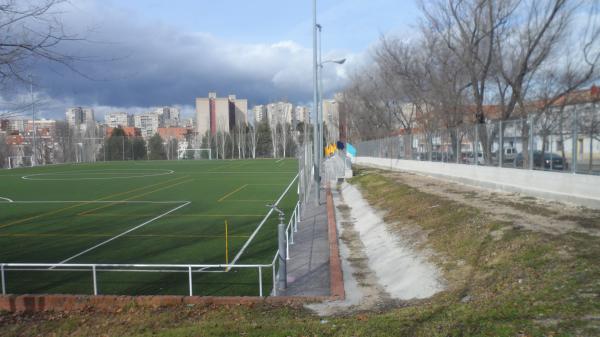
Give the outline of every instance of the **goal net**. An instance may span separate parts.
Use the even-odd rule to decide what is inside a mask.
[[[31,167],[32,165],[32,156],[9,156],[8,159],[9,168],[11,169],[15,168],[24,167]]]
[[[199,148],[197,149],[182,149],[178,150],[178,159],[183,160],[199,160],[206,159],[211,160],[212,158],[211,148]]]

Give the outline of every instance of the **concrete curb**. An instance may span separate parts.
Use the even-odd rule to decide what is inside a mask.
[[[341,261],[339,251],[337,229],[333,199],[330,187],[328,185],[326,192],[327,208],[328,230],[329,236],[330,258],[330,295],[332,299],[341,300],[345,299],[345,293],[343,279],[343,274],[341,266]]]

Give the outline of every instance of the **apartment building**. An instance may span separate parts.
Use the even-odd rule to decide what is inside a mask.
[[[263,105],[257,105],[252,108],[252,110],[253,114],[255,123],[260,123],[265,120],[266,120],[266,107]]]
[[[94,110],[90,108],[77,107],[68,108],[65,114],[68,127],[78,129],[84,133],[90,124],[91,125],[95,126]]]
[[[296,125],[299,123],[310,123],[310,111],[308,107],[304,106],[296,106],[294,110],[294,124]]]
[[[108,127],[112,128],[121,127],[128,127],[133,125],[134,123],[133,119],[133,115],[128,114],[125,112],[114,112],[105,114],[105,123]]]
[[[283,102],[276,102],[274,103],[269,103],[266,108],[266,115],[269,122],[270,127],[273,128],[280,124],[292,124],[294,116],[293,106],[291,103]]]
[[[247,100],[237,98],[234,94],[227,97],[218,98],[216,93],[210,92],[207,98],[196,98],[196,114],[197,120],[196,127],[199,134],[204,135],[209,131],[212,136],[219,132],[228,132],[233,129],[237,125],[243,125],[247,123]]]
[[[141,114],[134,116],[134,127],[141,129],[141,135],[146,138],[152,137],[153,135],[157,133],[158,129],[160,126],[160,115],[155,112],[150,112]]]

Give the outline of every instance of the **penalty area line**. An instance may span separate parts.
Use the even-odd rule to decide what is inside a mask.
[[[230,265],[235,265],[236,263],[241,257],[247,248],[253,240],[267,220],[274,211],[274,209],[270,208],[266,215],[258,225],[239,251],[234,258],[230,263]],[[285,197],[292,186],[295,183],[299,176],[299,174],[297,174],[292,180],[284,191],[274,204],[275,206],[279,205],[280,201]],[[231,269],[230,266],[227,270]]]
[[[70,257],[56,264],[61,265],[89,252],[121,237],[142,227],[169,214],[174,212],[190,204],[192,202],[188,201],[187,202],[157,216],[145,222],[117,235],[98,244],[85,250]],[[48,268],[53,270],[56,266]]]

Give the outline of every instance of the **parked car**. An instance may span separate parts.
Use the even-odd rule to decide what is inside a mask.
[[[485,161],[482,153],[481,152],[477,153],[477,162],[475,159],[475,153],[471,152],[469,153],[462,153],[462,162],[466,164],[475,164],[484,165]]]
[[[505,148],[504,150],[503,157],[503,161],[507,162],[511,162],[514,161],[517,155],[517,151],[515,148],[509,147],[511,148]]]
[[[542,157],[542,151],[534,151],[533,157],[534,167],[539,168],[557,170],[567,170],[569,167],[568,162],[561,156],[557,154],[553,153],[544,153],[543,158]],[[516,166],[523,167],[523,154],[519,153],[516,158]]]

